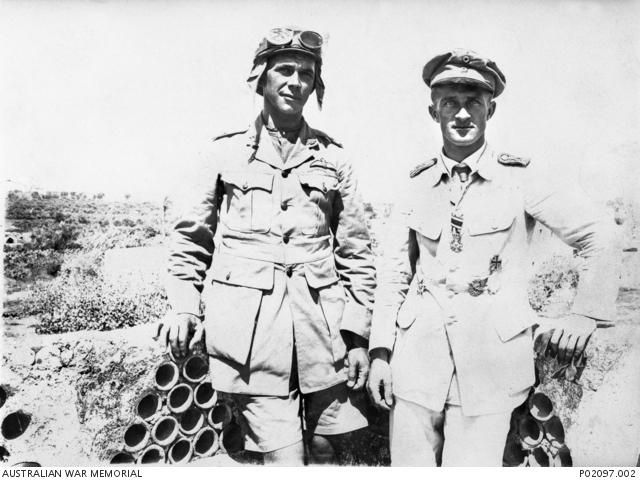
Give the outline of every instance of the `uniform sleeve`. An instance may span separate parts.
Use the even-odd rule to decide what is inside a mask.
[[[168,300],[174,311],[200,315],[200,297],[206,272],[210,266],[214,248],[214,240],[218,219],[218,197],[219,193],[218,170],[211,149],[208,149],[201,160],[199,168],[195,169],[197,175],[176,201],[178,217],[170,237],[167,288]]]
[[[346,289],[347,299],[341,326],[342,330],[349,331],[367,339],[369,338],[376,280],[376,275],[370,235],[366,223],[362,199],[357,191],[357,183],[351,165],[346,162],[338,165],[339,192],[334,201],[334,218],[331,226],[334,237],[334,256],[338,273]]]
[[[418,250],[415,232],[408,225],[409,208],[406,203],[402,202],[394,206],[389,219],[387,233],[383,243],[384,254],[379,272],[379,281],[375,296],[375,302],[369,347],[370,351],[377,348],[384,348],[392,351],[395,339],[397,314],[406,297],[411,282],[415,274]]]
[[[549,228],[567,244],[579,250],[584,260],[572,312],[599,320],[599,325],[613,324],[615,317],[615,301],[618,295],[620,264],[620,260],[616,229],[613,219],[604,209],[597,206],[577,184],[570,186],[558,186],[553,177],[545,174],[544,170],[533,165],[527,169],[525,187],[525,208],[528,214]]]

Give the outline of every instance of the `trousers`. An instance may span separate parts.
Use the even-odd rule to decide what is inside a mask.
[[[410,401],[405,400],[396,396],[390,417],[390,446],[392,466],[461,467],[501,467],[505,444],[510,425],[511,412],[505,412],[475,416],[465,416],[459,403],[457,378],[454,373],[451,383],[451,387],[443,411],[435,411]]]

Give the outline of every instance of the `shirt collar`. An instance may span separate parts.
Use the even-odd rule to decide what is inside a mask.
[[[479,168],[480,161],[484,154],[487,149],[487,142],[485,141],[483,145],[471,154],[464,159],[459,162],[462,163],[462,162],[470,168],[471,174],[476,173],[482,174]],[[452,168],[456,165],[460,163],[450,158],[445,155],[442,149],[440,152],[440,158],[447,173],[451,178]]]
[[[252,150],[252,158],[260,160],[276,168],[283,169],[282,161],[279,154],[275,151],[261,113],[259,114],[249,130],[249,136],[247,144]],[[286,168],[290,169],[298,166],[313,158],[313,154],[317,151],[319,142],[313,129],[309,126],[304,118],[302,118],[302,123],[296,144],[296,155],[287,162]]]

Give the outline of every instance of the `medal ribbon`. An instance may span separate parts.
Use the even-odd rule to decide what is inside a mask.
[[[451,250],[456,253],[460,253],[463,248],[462,239],[463,213],[459,207],[472,182],[469,179],[469,174],[470,168],[465,164],[459,164],[451,170],[458,173],[459,181],[462,185],[462,190],[458,196],[454,196],[454,189],[452,189],[450,201],[453,208],[451,214],[451,231],[452,237],[450,245]]]

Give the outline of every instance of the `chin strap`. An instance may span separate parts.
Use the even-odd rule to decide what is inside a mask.
[[[247,84],[250,86],[251,90],[262,96],[262,88],[259,84],[260,79],[265,71],[267,63],[267,59],[263,59],[255,63],[247,79]]]
[[[316,71],[316,75],[315,82],[314,86],[319,110],[322,110],[323,101],[325,90],[325,85],[322,79],[321,72],[321,67],[319,62],[316,65],[317,70]]]

